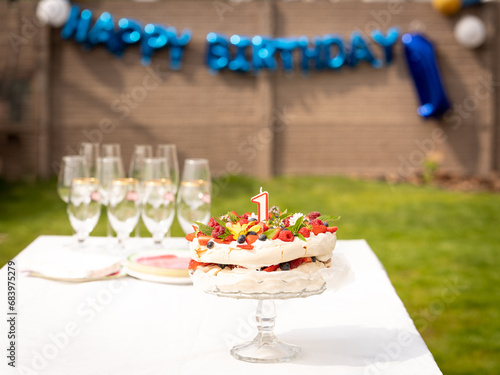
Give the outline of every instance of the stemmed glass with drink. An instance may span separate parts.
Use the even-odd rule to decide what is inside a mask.
[[[120,250],[126,249],[126,243],[129,236],[139,221],[140,215],[140,203],[139,184],[138,180],[131,178],[121,178],[113,180],[109,191],[108,208],[108,218],[111,225],[117,235]]]
[[[156,248],[161,248],[163,239],[165,235],[169,230],[172,224],[175,214],[175,193],[176,187],[172,180],[176,177],[173,174],[173,168],[169,168],[168,160],[164,157],[146,159],[143,176],[145,179],[143,183],[143,195],[141,215],[145,226],[152,235]]]
[[[79,247],[83,247],[90,233],[96,226],[100,216],[101,208],[99,189],[99,181],[94,178],[83,177],[85,178],[74,178],[69,189],[67,211],[71,225],[75,232]]]
[[[202,223],[207,224],[210,218],[211,208],[211,180],[208,159],[186,159],[184,166],[182,178],[177,198],[177,217],[183,231],[187,234],[192,232],[192,228],[193,222],[197,221]]]

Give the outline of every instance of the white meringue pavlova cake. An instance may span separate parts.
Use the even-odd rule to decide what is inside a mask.
[[[341,266],[342,260],[332,262],[332,255],[337,239],[336,235],[337,227],[328,225],[338,217],[320,215],[317,211],[304,215],[300,213],[290,214],[274,207],[269,211],[269,220],[259,222],[256,215],[247,213],[240,216],[233,211],[220,217],[212,217],[207,225],[196,222],[195,231],[185,236],[190,243],[191,261],[189,265],[189,271],[195,285],[210,293],[241,294],[251,295],[284,293],[289,294],[324,290],[334,268]]]

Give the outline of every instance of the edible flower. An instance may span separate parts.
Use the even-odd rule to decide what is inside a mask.
[[[233,223],[226,223],[226,226],[233,236],[234,240],[237,240],[240,235],[245,235],[246,237],[246,233],[251,230],[252,231],[258,232],[260,229],[260,224],[255,224],[255,222],[251,222],[249,223],[241,225],[240,223],[231,224]]]

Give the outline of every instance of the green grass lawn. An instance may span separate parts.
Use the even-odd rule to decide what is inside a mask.
[[[222,214],[234,209],[239,212],[254,210],[256,206],[248,201],[262,186],[270,193],[271,203],[292,211],[305,213],[316,210],[326,214],[342,215],[338,236],[342,239],[365,238],[382,261],[396,289],[443,372],[447,374],[500,374],[500,195],[488,193],[464,193],[445,191],[430,187],[419,187],[408,185],[389,185],[385,183],[336,177],[281,177],[265,181],[241,177],[233,177],[228,181],[216,181],[217,188],[213,197],[213,214]],[[0,265],[4,264],[40,234],[72,234],[63,202],[58,198],[54,179],[33,184],[23,183],[8,184],[0,182]],[[105,235],[105,225],[102,219],[93,234]],[[184,235],[176,222],[171,232],[175,236]]]

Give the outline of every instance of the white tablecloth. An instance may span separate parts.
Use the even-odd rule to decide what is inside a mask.
[[[335,251],[345,254],[355,273],[355,281],[338,292],[326,292],[318,296],[276,302],[277,316],[275,333],[282,341],[303,347],[301,356],[292,362],[280,364],[255,364],[237,361],[228,352],[234,344],[252,339],[256,332],[254,321],[256,301],[221,298],[203,293],[190,285],[171,285],[147,282],[127,277],[121,279],[73,284],[17,275],[17,286],[17,368],[13,369],[6,365],[7,324],[0,324],[0,341],[2,349],[0,374],[100,374],[274,374],[361,374],[366,375],[387,374],[442,374],[390,282],[382,265],[364,240],[340,240]],[[40,236],[16,257],[18,269],[31,257],[41,254],[70,241],[69,237],[55,236]],[[0,273],[0,311],[4,323],[7,319],[7,272],[4,266]],[[90,243],[95,245],[108,240],[103,238],[90,238]],[[171,245],[183,245],[183,239],[172,239]],[[137,244],[150,243],[147,238]]]

